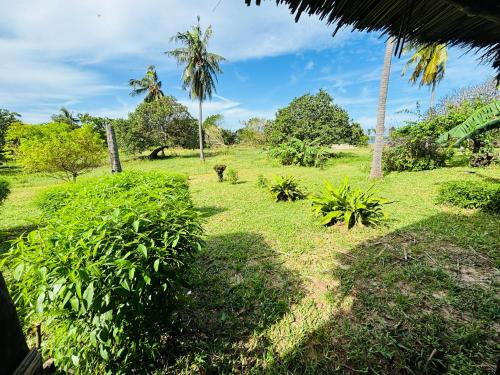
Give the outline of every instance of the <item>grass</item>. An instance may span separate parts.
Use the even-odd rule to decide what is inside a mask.
[[[318,192],[326,178],[338,185],[346,175],[352,184],[368,188],[372,183],[367,179],[371,154],[365,149],[350,150],[334,159],[323,169],[281,166],[267,158],[264,151],[246,148],[209,151],[206,163],[199,162],[196,152],[178,151],[175,157],[155,161],[132,159],[124,160],[124,169],[177,171],[189,174],[192,197],[205,219],[206,245],[193,264],[189,297],[179,309],[175,328],[165,334],[162,360],[153,367],[160,373],[258,373],[281,374],[353,373],[430,374],[482,374],[493,373],[500,354],[498,342],[500,306],[498,269],[500,265],[500,218],[482,212],[439,206],[434,203],[440,183],[452,180],[496,179],[500,169],[494,166],[472,173],[468,167],[445,168],[432,171],[390,174],[376,184],[377,195],[397,201],[386,208],[390,218],[387,225],[375,228],[358,228],[348,231],[341,227],[326,228],[317,224],[310,213],[310,204],[307,200],[290,203],[275,203],[270,194],[256,184],[257,176],[295,175],[309,192]],[[7,241],[36,223],[39,212],[34,201],[38,192],[58,181],[39,175],[24,175],[13,166],[0,167],[0,174],[12,181],[12,193],[1,210],[0,222],[1,250],[8,249]],[[222,163],[238,172],[239,184],[219,183],[212,167]],[[103,167],[83,177],[109,173]]]

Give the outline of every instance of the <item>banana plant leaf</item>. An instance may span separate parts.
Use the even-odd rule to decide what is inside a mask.
[[[465,140],[485,132],[493,129],[500,128],[500,99],[482,107],[475,112],[461,124],[441,135],[438,139],[438,143],[444,143],[452,139],[457,139],[453,146],[457,146]]]

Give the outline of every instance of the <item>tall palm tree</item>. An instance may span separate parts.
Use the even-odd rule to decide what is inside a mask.
[[[212,93],[216,91],[215,84],[217,80],[217,74],[223,72],[218,64],[226,59],[219,55],[207,51],[208,42],[212,35],[212,29],[210,25],[203,33],[200,26],[200,17],[198,17],[198,24],[191,29],[183,33],[178,33],[170,39],[171,41],[180,43],[185,46],[164,53],[175,58],[179,64],[185,65],[182,78],[183,88],[189,90],[189,97],[198,99],[199,109],[199,133],[200,159],[204,160],[203,141],[203,127],[202,104],[207,98],[211,99]]]
[[[135,79],[130,79],[129,84],[132,88],[130,95],[135,96],[147,93],[144,102],[150,102],[154,101],[164,96],[162,89],[161,91],[162,82],[158,80],[158,76],[154,65],[149,65],[146,74],[143,78],[139,80]]]
[[[409,67],[415,66],[409,80],[413,85],[420,79],[419,86],[431,86],[431,92],[430,109],[433,110],[435,103],[435,93],[436,87],[444,77],[448,57],[446,44],[442,44],[436,43],[428,45],[424,45],[415,43],[410,43],[405,48],[406,52],[415,51],[406,64],[401,75],[404,75]]]
[[[375,139],[370,176],[371,179],[382,178],[382,155],[384,143],[384,128],[387,96],[390,72],[392,53],[394,45],[394,40],[391,36],[387,41],[386,46],[383,69],[381,79],[379,94],[379,100],[377,116],[377,120],[375,134]]]

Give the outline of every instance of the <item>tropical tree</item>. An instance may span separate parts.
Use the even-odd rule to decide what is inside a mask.
[[[382,178],[382,157],[384,142],[384,132],[386,105],[391,63],[392,53],[394,45],[394,39],[390,36],[386,43],[386,48],[385,52],[383,69],[381,79],[379,94],[379,98],[375,136],[375,141],[373,149],[372,165],[371,166],[370,178]]]
[[[407,69],[414,66],[414,69],[409,80],[413,85],[420,79],[419,86],[431,86],[431,93],[430,108],[433,109],[435,105],[435,93],[436,87],[444,77],[448,57],[446,44],[434,43],[435,44],[426,45],[414,43],[409,43],[405,49],[408,51],[415,51],[406,64],[401,75],[405,75]]]
[[[79,119],[73,115],[74,114],[67,109],[68,108],[62,107],[59,114],[55,114],[51,116],[52,122],[59,123],[64,123],[69,125],[73,128],[77,127],[79,123]]]
[[[202,104],[207,98],[211,99],[212,95],[216,90],[217,73],[222,73],[219,63],[226,59],[219,55],[207,51],[208,42],[212,35],[212,27],[209,25],[205,31],[203,32],[200,26],[200,19],[198,16],[198,24],[191,29],[183,33],[180,32],[171,38],[171,41],[182,44],[185,46],[164,53],[176,59],[179,65],[185,65],[182,77],[182,84],[184,89],[188,89],[190,98],[198,98],[199,112],[198,130],[200,153],[200,159],[204,160],[203,141],[203,127]]]
[[[149,65],[145,76],[141,79],[130,79],[129,84],[132,88],[130,95],[133,96],[137,96],[146,93],[144,100],[146,102],[151,102],[159,99],[165,95],[161,89],[162,82],[158,80],[158,76],[154,65]]]
[[[0,162],[2,161],[5,150],[4,147],[6,143],[6,135],[9,128],[11,124],[17,122],[21,116],[21,115],[15,112],[10,111],[6,109],[0,109]]]

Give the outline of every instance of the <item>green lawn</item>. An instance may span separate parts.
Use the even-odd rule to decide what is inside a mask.
[[[386,210],[390,218],[386,226],[375,228],[356,228],[350,231],[338,226],[327,228],[318,225],[311,215],[309,202],[275,203],[266,191],[256,186],[257,175],[291,174],[299,178],[309,193],[318,191],[326,179],[338,184],[346,175],[354,185],[367,187],[371,153],[367,149],[349,150],[331,161],[325,169],[281,166],[267,158],[265,151],[246,148],[231,148],[220,151],[209,151],[207,161],[200,162],[195,152],[179,152],[176,156],[156,161],[133,159],[124,161],[124,170],[178,171],[189,175],[193,199],[205,218],[206,244],[191,270],[191,293],[177,313],[177,325],[165,336],[162,363],[150,365],[162,373],[311,373],[431,373],[472,374],[493,373],[500,354],[498,339],[500,323],[499,278],[500,218],[477,211],[435,206],[435,196],[440,183],[451,180],[477,180],[500,177],[499,166],[473,171],[465,167],[444,168],[431,171],[391,174],[375,184],[378,195],[394,201]],[[8,248],[7,241],[35,224],[39,213],[34,200],[40,190],[59,182],[49,177],[23,174],[13,165],[0,168],[0,175],[12,180],[12,193],[0,211],[0,251]],[[239,184],[219,183],[212,167],[219,162],[237,170],[241,180]],[[108,173],[103,167],[80,178]]]

